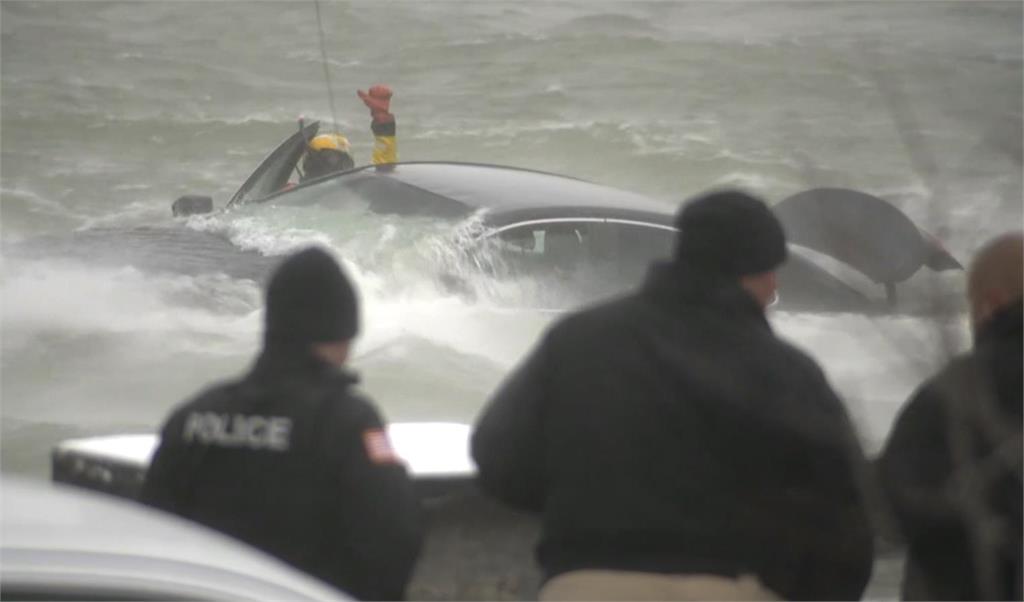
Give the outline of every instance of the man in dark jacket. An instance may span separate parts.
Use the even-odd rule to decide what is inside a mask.
[[[686,204],[676,220],[680,231],[674,261],[653,265],[644,286],[633,294],[580,311],[555,324],[524,363],[501,386],[478,421],[471,446],[483,491],[516,507],[542,514],[542,535],[537,554],[546,578],[542,599],[857,599],[865,588],[873,562],[872,537],[861,495],[864,458],[844,409],[814,361],[773,334],[763,311],[775,296],[775,269],[786,259],[786,246],[781,225],[764,203],[741,192],[717,192]]]
[[[901,412],[878,464],[879,474],[909,545],[902,597],[919,600],[1022,600],[1022,423],[1022,309],[1024,290],[1024,236],[1019,232],[998,237],[979,252],[968,270],[968,291],[975,342],[973,352],[957,358],[919,388]]]
[[[361,599],[400,599],[409,580],[421,540],[417,501],[405,469],[390,447],[381,417],[371,402],[354,391],[355,378],[342,369],[358,325],[355,291],[332,257],[315,247],[289,257],[276,272],[268,286],[264,350],[249,373],[240,379],[216,385],[176,409],[167,421],[141,494],[144,502],[197,521],[241,539]]]

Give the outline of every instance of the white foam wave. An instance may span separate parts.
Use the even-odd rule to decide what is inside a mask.
[[[200,231],[225,234],[234,245],[244,250],[256,251],[265,256],[277,256],[286,254],[304,246],[313,245],[331,246],[331,238],[328,234],[312,228],[288,227],[274,220],[274,215],[266,216],[242,216],[236,217],[230,214],[192,215],[187,220],[188,227]]]
[[[48,175],[55,176],[109,176],[121,170],[122,166],[117,163],[113,160],[108,160],[102,159],[96,156],[86,156],[80,155],[73,158],[73,162],[69,162],[51,167]]]
[[[450,349],[462,354],[483,358],[504,370],[512,366],[536,339],[538,334],[556,314],[540,310],[489,306],[441,289],[431,274],[403,273],[403,287],[396,289],[392,284],[394,274],[382,274],[366,269],[350,259],[339,256],[347,272],[358,285],[364,316],[364,334],[358,344],[356,357],[382,352],[411,337],[425,340],[438,347]]]
[[[770,174],[755,172],[731,172],[714,180],[710,183],[709,188],[713,188],[729,186],[735,186],[754,191],[776,190],[785,189],[790,186],[790,183],[774,176]]]
[[[5,209],[10,209],[10,201],[17,200],[23,202],[29,211],[46,213],[66,217],[71,216],[83,219],[84,214],[76,212],[72,209],[67,208],[63,203],[38,193],[30,189],[21,187],[8,187],[0,186],[0,199],[4,199]]]
[[[136,200],[123,206],[116,211],[102,215],[83,217],[82,224],[76,229],[82,231],[100,227],[120,227],[130,224],[145,224],[150,225],[166,220],[169,214],[168,206],[155,200]],[[144,185],[136,185],[142,188],[127,188],[132,190],[139,189],[147,189],[151,187]]]
[[[135,183],[128,183],[124,184],[120,184],[113,186],[112,190],[119,191],[136,191],[149,190],[153,187],[149,184]]]
[[[513,137],[519,135],[543,132],[582,130],[586,130],[595,126],[599,122],[595,120],[573,121],[557,121],[553,120],[537,121],[514,122],[508,121],[501,125],[490,125],[477,127],[453,125],[451,124],[414,131],[409,134],[410,138],[418,140],[431,140],[439,138],[460,138],[464,137],[489,139],[496,138]]]
[[[138,110],[133,112],[117,114],[109,112],[100,114],[95,121],[87,125],[89,129],[113,128],[121,130],[135,125],[149,127],[157,123],[161,128],[168,125],[179,126],[201,126],[205,129],[223,126],[271,126],[285,128],[281,130],[290,133],[301,113],[290,107],[280,106],[271,109],[252,111],[240,114],[233,114],[228,111],[216,113],[204,110],[183,110],[172,113],[162,110]],[[339,127],[347,130],[356,127],[366,127],[361,123],[346,119],[344,115],[339,115]],[[318,120],[324,123],[331,123],[331,115],[305,115],[307,122]],[[202,100],[213,101],[213,97],[206,97]]]
[[[151,276],[132,268],[97,269],[74,262],[35,261],[21,262],[4,261],[2,317],[5,349],[12,350],[31,345],[41,336],[76,337],[86,335],[128,336],[147,340],[164,351],[175,349],[201,353],[234,353],[251,345],[258,328],[259,293],[252,281],[239,281],[220,276]]]
[[[321,64],[323,59],[321,53],[315,50],[301,49],[287,52],[285,55],[286,59],[297,60],[303,62]],[[363,64],[362,60],[354,59],[343,61],[338,60],[327,57],[327,64],[332,67],[341,68],[348,68],[358,66]]]
[[[947,321],[907,316],[869,316],[850,314],[799,314],[780,312],[771,315],[771,320],[779,334],[811,354],[822,366],[832,384],[840,394],[857,424],[869,451],[878,451],[890,429],[895,416],[914,389],[928,376],[935,372],[950,356],[967,348],[969,338],[966,320],[959,318]]]

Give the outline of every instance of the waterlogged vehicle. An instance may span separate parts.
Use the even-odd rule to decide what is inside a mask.
[[[650,261],[672,254],[675,206],[637,194],[560,175],[501,166],[442,162],[417,162],[355,168],[289,186],[306,138],[317,132],[317,122],[288,138],[267,157],[228,202],[227,209],[252,204],[339,206],[361,202],[369,212],[450,219],[457,257],[437,270],[441,285],[468,295],[476,293],[465,278],[467,271],[445,271],[454,267],[469,268],[485,278],[535,284],[540,291],[559,289],[579,302],[626,289],[641,280]],[[896,286],[925,267],[937,271],[962,268],[931,236],[914,225],[901,211],[877,197],[851,190],[822,188],[796,194],[773,206],[790,237],[790,258],[780,271],[780,307],[793,310],[870,312],[891,310]],[[136,495],[158,437],[151,434],[93,438],[63,442],[53,452],[54,478],[129,496]],[[431,423],[392,424],[390,434],[396,448],[427,495],[470,485],[475,471],[468,454],[469,427],[463,424]],[[186,196],[174,205],[178,215],[208,212],[213,202]]]
[[[227,208],[250,204],[329,207],[359,203],[372,213],[428,217],[451,221],[454,253],[437,267],[437,281],[449,290],[472,296],[478,292],[479,278],[516,282],[525,306],[548,305],[564,308],[628,289],[638,283],[651,261],[671,255],[675,233],[672,220],[677,207],[642,195],[565,176],[505,166],[446,162],[413,162],[361,167],[291,185],[306,139],[316,134],[319,124],[314,121],[281,143],[259,166],[227,203]],[[857,191],[837,188],[820,188],[797,193],[773,206],[790,238],[790,258],[780,271],[780,309],[803,311],[889,311],[896,307],[895,287],[925,267],[939,271],[962,267],[931,235],[915,226],[906,215],[882,199]],[[187,196],[174,202],[176,216],[212,210],[210,197]]]

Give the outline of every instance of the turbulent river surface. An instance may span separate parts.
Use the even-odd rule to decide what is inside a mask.
[[[472,420],[488,394],[558,314],[455,295],[438,286],[432,267],[450,244],[450,224],[370,214],[356,206],[324,212],[265,206],[174,222],[169,209],[172,199],[187,193],[211,194],[220,208],[270,149],[295,130],[297,116],[332,120],[313,2],[0,2],[2,273],[2,470],[46,476],[51,445],[70,436],[153,431],[174,405],[210,381],[245,370],[260,342],[262,277],[281,254],[315,241],[336,251],[361,290],[363,326],[352,365],[390,420]],[[320,7],[337,125],[352,140],[359,161],[368,161],[372,142],[367,114],[354,91],[382,81],[394,87],[401,159],[491,162],[557,172],[647,194],[670,205],[711,186],[739,185],[775,201],[814,185],[852,187],[884,197],[931,231],[963,262],[984,239],[1021,223],[1022,8],[1020,2],[323,2]],[[878,450],[907,394],[946,358],[971,343],[962,316],[940,321],[918,317],[775,313],[770,319],[780,333],[818,358],[849,406],[870,452]]]

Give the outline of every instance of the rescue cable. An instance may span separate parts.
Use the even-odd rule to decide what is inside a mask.
[[[324,74],[333,126],[334,133],[339,134],[338,125],[336,116],[334,98],[330,80],[324,30],[321,17],[320,4],[319,0],[314,0],[316,11],[320,47]]]

